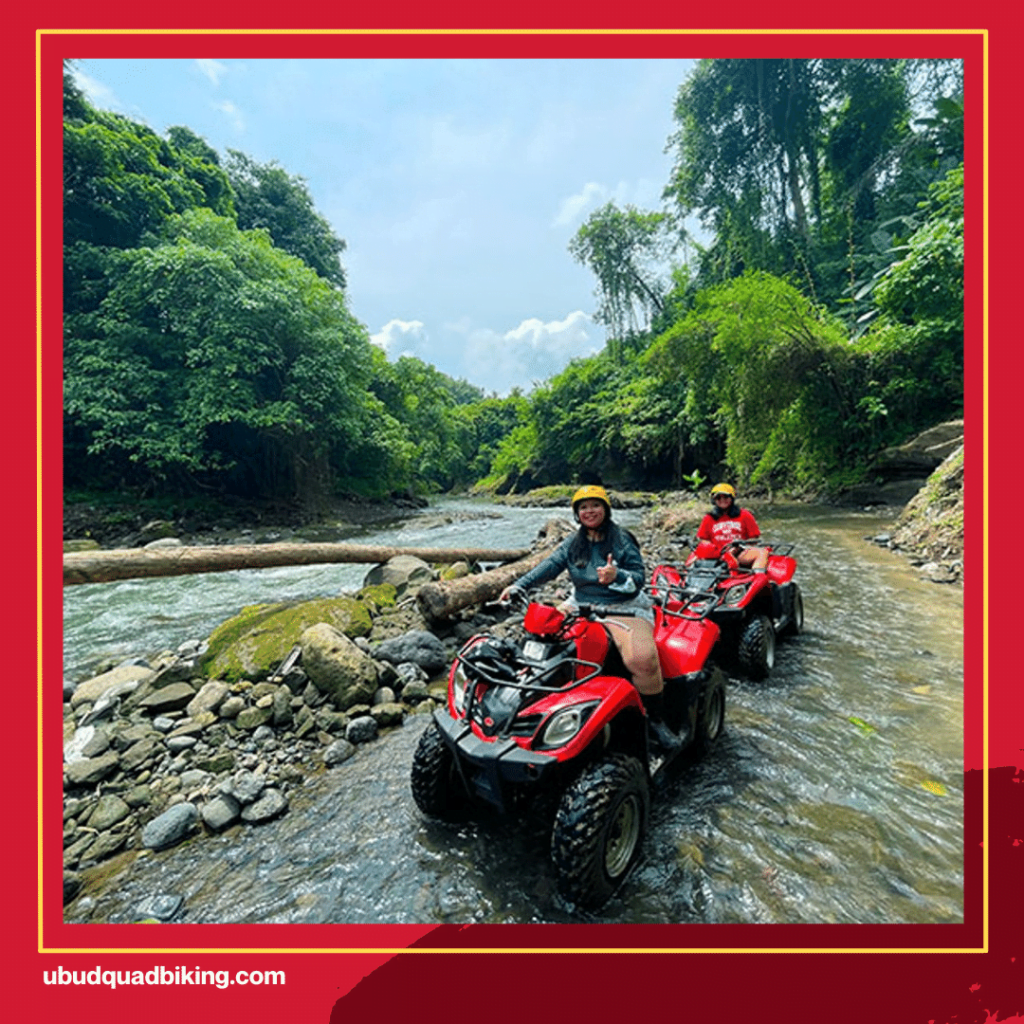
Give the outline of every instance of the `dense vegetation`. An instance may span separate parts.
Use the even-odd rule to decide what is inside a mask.
[[[590,216],[570,244],[570,254],[596,275],[596,318],[609,332],[603,352],[574,362],[530,393],[498,398],[410,356],[390,362],[348,310],[342,239],[316,210],[303,179],[232,150],[223,158],[185,126],[161,136],[126,117],[94,109],[65,75],[65,488],[157,495],[226,495],[297,500],[310,506],[335,493],[425,492],[477,484],[504,490],[570,480],[587,468],[616,485],[666,486],[722,472],[769,488],[826,492],[858,480],[876,449],[963,410],[963,106],[959,64],[949,60],[703,60],[678,92],[671,148],[676,160],[659,212],[607,205]],[[681,225],[688,215],[699,216],[712,242],[698,246]]]

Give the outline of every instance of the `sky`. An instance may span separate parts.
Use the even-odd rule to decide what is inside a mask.
[[[316,207],[348,245],[343,255],[350,309],[392,360],[408,353],[498,396],[546,380],[574,358],[601,350],[606,328],[593,320],[596,278],[568,253],[568,242],[592,212],[609,201],[657,210],[673,163],[666,147],[673,132],[673,101],[694,60],[330,59],[83,59],[76,60],[75,78],[94,106],[123,113],[163,134],[170,125],[186,125],[222,154],[234,148],[262,163],[273,161],[305,180]]]

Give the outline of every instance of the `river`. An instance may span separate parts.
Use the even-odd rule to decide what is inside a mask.
[[[963,871],[963,602],[961,589],[923,582],[905,560],[865,540],[890,526],[891,515],[801,506],[756,509],[765,537],[795,542],[806,612],[805,632],[780,644],[775,670],[765,683],[729,678],[725,735],[706,762],[686,766],[655,792],[643,858],[616,895],[591,922],[950,923],[962,921]],[[581,920],[556,895],[544,836],[527,825],[494,820],[452,826],[422,818],[408,790],[409,763],[425,719],[413,717],[338,767],[311,778],[281,820],[127,861],[108,878],[104,892],[69,906],[68,921],[137,921],[143,901],[158,894],[181,900],[181,922],[358,923],[555,923]],[[70,587],[65,590],[65,673],[74,679],[96,660],[163,649],[203,635],[244,605],[287,597],[310,597],[358,586],[367,567],[341,566],[276,569]],[[454,515],[453,523],[426,528],[427,516],[361,535],[359,541],[443,547],[458,545],[524,546],[551,513],[444,500],[429,513]]]

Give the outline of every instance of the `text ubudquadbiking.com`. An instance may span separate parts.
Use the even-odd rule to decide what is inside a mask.
[[[243,971],[215,970],[177,966],[172,968],[159,966],[146,970],[108,970],[98,966],[87,970],[70,970],[59,965],[54,971],[43,971],[43,983],[47,985],[102,985],[113,989],[130,986],[176,985],[180,986],[199,985],[225,988],[235,985],[264,986],[282,986],[286,984],[285,971]]]

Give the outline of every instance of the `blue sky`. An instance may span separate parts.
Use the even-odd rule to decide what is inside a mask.
[[[351,310],[392,358],[410,352],[451,375],[503,395],[517,385],[525,390],[561,369],[572,358],[600,350],[605,329],[592,321],[595,278],[569,255],[566,245],[589,214],[609,200],[656,210],[672,164],[665,148],[672,130],[673,99],[695,62],[688,60],[541,60],[83,59],[76,61],[77,80],[94,105],[126,114],[162,133],[171,125],[187,125],[220,152],[236,148],[262,163],[272,160],[305,179],[318,209],[348,245],[343,256]]]

